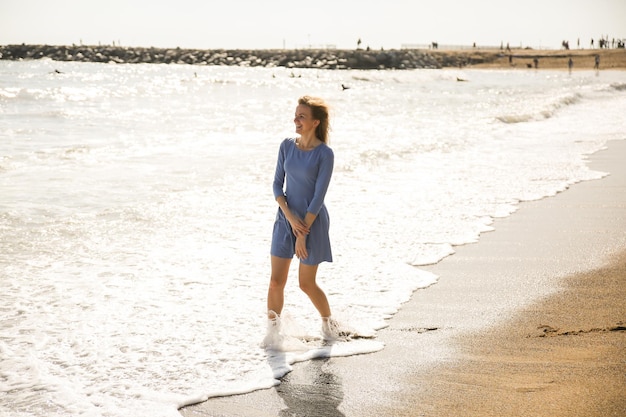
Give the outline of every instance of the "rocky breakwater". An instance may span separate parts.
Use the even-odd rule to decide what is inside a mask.
[[[474,63],[469,56],[461,54],[441,54],[434,51],[427,51],[412,49],[374,51],[370,50],[305,49],[245,50],[208,50],[173,48],[156,48],[105,46],[77,46],[23,45],[0,45],[0,59],[7,60],[42,59],[47,58],[58,61],[97,62],[122,64],[143,63],[210,65],[224,65],[274,67],[331,69],[406,69],[456,67]]]

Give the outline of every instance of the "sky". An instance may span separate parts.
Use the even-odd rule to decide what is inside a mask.
[[[0,44],[98,45],[113,44],[128,46],[212,49],[268,49],[317,47],[356,48],[360,38],[362,47],[396,49],[411,45],[424,45],[437,41],[439,45],[482,46],[498,46],[509,43],[511,47],[525,47],[559,49],[562,40],[568,40],[571,48],[589,46],[591,40],[603,36],[626,39],[626,0],[338,0],[85,0],[0,0]]]

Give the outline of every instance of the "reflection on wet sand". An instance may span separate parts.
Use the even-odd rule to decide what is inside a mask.
[[[343,400],[344,393],[341,379],[336,375],[330,372],[328,364],[329,358],[310,360],[306,366],[306,370],[297,377],[293,374],[287,374],[275,388],[276,392],[283,400],[287,408],[280,411],[279,417],[290,417],[306,415],[308,417],[342,417],[346,416],[337,409]]]

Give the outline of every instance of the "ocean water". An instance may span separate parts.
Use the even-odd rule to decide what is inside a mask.
[[[178,407],[213,397],[273,387],[295,362],[321,356],[350,355],[385,349],[376,337],[326,345],[317,340],[277,356],[259,347],[265,333],[265,300],[269,275],[269,242],[276,206],[270,189],[279,143],[293,133],[293,113],[300,94],[322,95],[333,106],[331,141],[335,154],[335,170],[326,201],[330,213],[334,263],[320,265],[318,282],[326,290],[335,315],[341,322],[374,336],[417,290],[437,283],[437,277],[419,268],[454,254],[454,246],[479,241],[481,233],[492,230],[492,219],[512,215],[521,202],[553,196],[576,182],[600,178],[608,173],[591,171],[584,163],[588,155],[604,147],[607,140],[626,139],[626,72],[495,70],[337,71],[173,65],[117,65],[44,61],[0,62],[0,416],[178,416]],[[305,336],[318,336],[320,323],[315,310],[297,287],[295,260],[286,293],[285,317]]]

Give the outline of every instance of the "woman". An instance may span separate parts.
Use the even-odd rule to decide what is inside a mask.
[[[279,206],[274,225],[271,248],[271,277],[269,286],[267,303],[268,313],[268,333],[264,341],[265,347],[279,347],[282,339],[280,332],[280,322],[284,301],[284,289],[287,281],[290,264],[294,254],[299,258],[299,286],[308,296],[322,318],[322,332],[325,339],[334,339],[339,336],[336,322],[331,319],[331,310],[325,293],[316,283],[317,266],[322,262],[332,262],[332,256],[329,235],[329,217],[324,201],[333,171],[334,159],[333,151],[328,145],[329,123],[329,107],[321,98],[303,96],[298,101],[294,120],[296,133],[300,135],[297,139],[286,138],[280,145],[273,186],[274,196]]]

